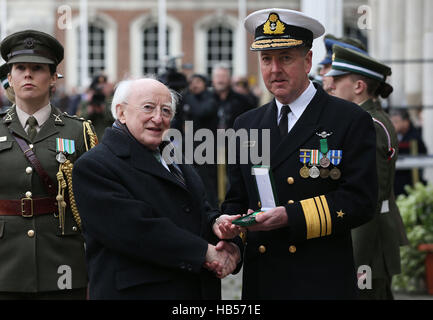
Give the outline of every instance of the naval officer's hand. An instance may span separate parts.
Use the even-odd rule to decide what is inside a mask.
[[[288,225],[288,219],[285,207],[281,206],[266,211],[258,214],[255,217],[257,224],[247,227],[248,231],[268,231],[284,227]],[[248,213],[253,212],[249,210]]]

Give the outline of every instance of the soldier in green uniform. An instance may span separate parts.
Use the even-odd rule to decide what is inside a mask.
[[[84,252],[84,243],[80,230],[81,222],[72,191],[72,174],[73,162],[98,142],[90,124],[82,119],[64,114],[50,104],[50,95],[56,83],[57,78],[56,67],[63,60],[64,50],[61,44],[50,35],[34,30],[26,30],[9,35],[0,43],[0,51],[9,68],[8,81],[15,94],[15,104],[8,110],[0,115],[0,267],[0,299],[86,299],[87,277]]]
[[[387,98],[392,91],[392,87],[385,82],[387,76],[391,75],[391,69],[387,66],[366,55],[338,45],[333,45],[333,53],[332,70],[325,75],[334,77],[331,90],[331,94],[358,104],[361,108],[370,113],[375,124],[376,134],[376,157],[378,180],[378,199],[375,218],[366,224],[352,230],[355,264],[356,268],[368,265],[371,269],[371,275],[372,283],[371,289],[366,286],[360,293],[360,299],[393,299],[391,288],[392,276],[401,272],[400,257],[400,246],[408,243],[401,217],[395,201],[394,190],[395,165],[398,152],[398,140],[393,126],[388,116],[383,110],[378,97]],[[366,285],[371,279],[366,279]]]

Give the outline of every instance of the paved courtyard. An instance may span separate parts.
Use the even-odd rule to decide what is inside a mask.
[[[236,275],[231,275],[222,280],[222,300],[239,300],[241,297],[242,275],[242,270]],[[433,300],[433,295],[424,294],[416,293],[418,294],[400,293],[394,293],[395,300]]]

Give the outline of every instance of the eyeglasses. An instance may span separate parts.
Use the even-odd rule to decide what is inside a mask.
[[[148,103],[141,106],[137,107],[139,110],[146,114],[155,114],[155,112],[157,108],[155,105],[149,104]],[[163,106],[159,108],[159,109],[161,113],[161,116],[165,118],[171,118],[173,114],[173,111],[171,107],[165,106]],[[128,104],[127,102],[123,102],[124,104]]]

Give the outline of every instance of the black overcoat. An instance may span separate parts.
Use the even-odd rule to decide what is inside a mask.
[[[90,282],[89,289],[91,299],[220,299],[221,294],[220,281],[210,272],[203,268],[208,242],[216,243],[216,238],[212,235],[211,224],[219,213],[215,211],[210,211],[204,196],[204,187],[199,177],[191,166],[180,165],[188,187],[183,185],[155,159],[150,150],[117,129],[108,128],[101,143],[76,163],[73,171],[75,195],[82,219],[83,231],[86,243],[86,255]]]

